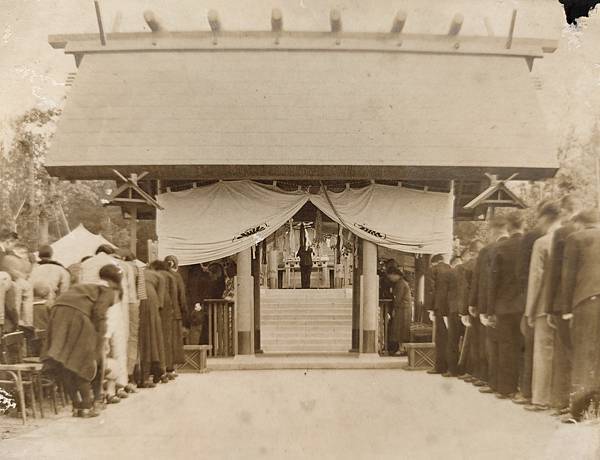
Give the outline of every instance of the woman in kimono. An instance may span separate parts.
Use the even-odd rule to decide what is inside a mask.
[[[177,377],[174,366],[185,362],[183,347],[183,336],[182,313],[186,308],[185,303],[187,302],[185,294],[185,288],[181,275],[172,269],[176,267],[177,261],[172,255],[169,263],[169,259],[165,259],[164,264],[166,268],[167,286],[167,291],[172,303],[173,312],[173,316],[171,324],[172,330],[173,362],[173,366],[167,369],[167,375],[169,379],[173,379]]]
[[[167,381],[165,365],[165,349],[161,317],[162,303],[165,287],[163,278],[154,270],[148,269],[144,271],[146,294],[146,298],[140,302],[139,333],[139,347],[140,375],[139,388],[153,388],[160,380]],[[154,381],[149,380],[151,374]]]
[[[98,272],[102,284],[77,284],[58,297],[50,312],[45,347],[42,359],[45,369],[58,375],[73,404],[73,416],[87,418],[99,415],[93,408],[92,382],[98,369],[98,364],[103,358],[105,342],[107,310],[115,303],[116,298],[121,292],[122,271],[116,266],[112,264],[103,266]]]
[[[158,293],[162,307],[160,312],[164,344],[164,351],[165,359],[164,361],[167,377],[171,380],[175,378],[174,370],[175,362],[175,338],[173,334],[174,330],[173,326],[175,319],[175,314],[174,297],[176,296],[175,283],[170,277],[168,265],[163,261],[157,260],[150,263],[150,269],[156,273],[162,280],[162,292]]]

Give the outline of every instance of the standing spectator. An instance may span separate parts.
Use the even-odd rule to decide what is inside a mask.
[[[175,304],[177,295],[176,284],[169,272],[169,268],[166,262],[157,260],[150,263],[150,268],[156,272],[164,281],[164,290],[161,301],[162,305],[161,314],[161,319],[164,342],[166,376],[169,380],[173,380],[176,376],[175,369],[175,365],[181,363],[181,359],[183,354],[181,338],[181,333],[178,334],[176,328],[178,324],[176,317],[176,306]]]
[[[436,363],[435,368],[428,371],[431,374],[445,374],[448,370],[446,357],[447,337],[447,325],[443,318],[448,315],[448,291],[450,267],[444,260],[442,254],[437,254],[431,258],[431,266],[426,277],[427,283],[426,289],[428,292],[427,298],[432,302],[428,306],[430,320],[435,323],[434,327],[435,333],[434,343],[435,341]]]
[[[448,371],[442,376],[449,377],[454,377],[458,376],[459,344],[464,328],[459,317],[460,289],[461,279],[465,276],[463,273],[463,262],[461,257],[457,255],[452,258],[451,263],[451,270],[448,275],[448,307],[447,316],[444,316],[444,323],[447,324],[447,330],[448,334],[447,339],[446,356]]]
[[[544,200],[537,206],[536,220],[536,224],[528,231],[523,236],[517,262],[517,269],[520,288],[524,294],[525,298],[527,298],[531,259],[534,245],[537,240],[544,235],[546,231],[543,227],[543,223],[545,219],[542,214],[547,206],[553,206],[550,200]],[[523,359],[520,372],[519,393],[513,400],[514,403],[528,405],[531,403],[532,391],[532,387],[534,336],[534,328],[530,325],[525,317],[523,317],[521,327],[521,332],[523,336],[523,349],[524,347]]]
[[[391,285],[392,295],[392,301],[391,318],[389,332],[388,350],[391,355],[397,354],[402,344],[409,340],[409,332],[410,324],[406,320],[408,313],[411,309],[412,305],[412,298],[409,286],[402,272],[397,267],[392,267],[387,270],[387,277]]]
[[[313,267],[313,257],[314,252],[308,241],[305,241],[305,244],[300,247],[297,253],[297,257],[301,260],[299,261],[301,276],[301,285],[302,289],[310,289],[311,279],[311,275]]]
[[[16,323],[11,326],[13,332],[19,326],[27,328],[33,328],[33,287],[28,279],[32,269],[32,265],[29,259],[29,253],[27,247],[21,243],[17,243],[12,246],[12,251],[3,257],[0,264],[2,271],[7,272],[11,277],[13,283],[7,294],[7,301],[9,304],[9,308],[16,316]]]
[[[113,265],[101,267],[99,275],[104,284],[79,284],[74,286],[58,298],[51,311],[48,327],[46,344],[42,358],[45,368],[56,373],[60,377],[73,405],[73,415],[85,418],[100,415],[91,408],[93,404],[91,382],[97,371],[97,363],[102,359],[106,326],[106,312],[115,302],[115,294],[120,291],[122,273],[119,268]]]
[[[571,383],[571,415],[576,421],[580,420],[586,407],[580,403],[587,400],[591,394],[600,391],[600,349],[598,342],[600,331],[600,214],[595,210],[580,212],[573,220],[578,230],[565,239],[564,264],[562,271],[563,319],[572,323],[572,337],[573,353]]]
[[[507,215],[509,238],[499,243],[493,252],[491,274],[489,287],[488,314],[493,317],[497,325],[498,344],[497,349],[497,397],[502,398],[513,398],[517,393],[519,378],[519,365],[521,361],[521,322],[525,308],[525,297],[518,280],[517,264],[521,243],[524,223],[521,215],[517,211]]]
[[[550,301],[547,306],[547,319],[551,327],[557,330],[557,334],[554,344],[554,355],[552,385],[552,406],[559,408],[555,415],[568,413],[569,401],[569,395],[571,387],[571,354],[572,350],[570,321],[566,321],[561,317],[564,306],[563,284],[561,280],[561,274],[564,264],[564,256],[565,244],[567,237],[578,229],[578,225],[573,221],[575,216],[581,211],[581,203],[571,195],[567,195],[559,202],[563,213],[562,226],[554,232],[550,254],[548,290],[547,297]]]
[[[50,289],[50,298],[53,299],[65,292],[70,286],[70,274],[64,266],[58,262],[52,259],[53,255],[53,251],[51,246],[46,245],[39,248],[39,255],[40,261],[34,266],[29,279],[34,286],[38,283],[46,282]]]
[[[173,342],[173,353],[174,365],[183,364],[185,360],[183,348],[183,335],[182,312],[186,308],[184,304],[187,302],[185,295],[185,288],[182,277],[172,268],[176,267],[177,260],[174,256],[170,256],[170,258],[166,258],[164,262],[166,269],[165,273],[167,276],[167,291],[171,299],[173,311],[173,317],[171,326],[173,330],[172,334]],[[174,367],[167,370],[169,378],[173,379],[177,376]]]
[[[490,223],[488,234],[488,244],[480,250],[474,270],[469,299],[469,314],[481,323],[480,336],[480,357],[482,365],[482,371],[487,379],[473,382],[474,386],[480,386],[480,393],[492,393],[496,391],[497,385],[497,362],[496,358],[497,338],[495,324],[488,317],[488,290],[490,281],[492,256],[498,244],[507,238],[507,220],[501,216],[496,216]]]
[[[539,222],[537,228],[546,234],[535,241],[532,252],[526,300],[525,318],[529,329],[534,329],[534,345],[532,387],[532,404],[524,407],[528,410],[538,411],[548,409],[551,405],[552,370],[553,362],[555,333],[547,321],[547,305],[552,300],[547,297],[548,289],[547,284],[550,279],[550,253],[554,232],[560,225],[560,219],[561,215],[559,206],[555,204],[549,204],[542,209],[539,215]]]
[[[461,266],[458,278],[458,312],[465,329],[464,343],[463,347],[466,354],[466,364],[465,369],[459,369],[459,373],[464,370],[465,372],[461,378],[470,383],[476,381],[481,381],[486,379],[485,373],[482,370],[482,362],[485,358],[480,358],[480,330],[482,326],[478,317],[469,315],[469,300],[473,282],[475,266],[479,252],[484,244],[480,241],[476,240],[471,242],[467,250],[463,255],[464,262]]]
[[[160,312],[161,305],[160,294],[164,290],[164,286],[161,287],[162,279],[154,270],[145,270],[146,292],[147,298],[141,301],[140,306],[139,358],[140,364],[140,379],[138,383],[138,387],[143,388],[152,388],[161,378],[166,373],[165,366],[165,355],[163,335]],[[150,375],[154,375],[154,382],[150,381]]]

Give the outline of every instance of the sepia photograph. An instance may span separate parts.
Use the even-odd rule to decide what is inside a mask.
[[[600,6],[593,0],[0,0],[0,460],[274,459],[443,460],[600,460]]]

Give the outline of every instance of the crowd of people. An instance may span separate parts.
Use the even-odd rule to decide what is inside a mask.
[[[46,337],[41,356],[45,373],[61,383],[73,406],[73,415],[85,418],[94,417],[109,404],[117,403],[135,393],[138,388],[153,388],[159,383],[167,383],[176,378],[175,366],[184,362],[184,323],[189,321],[190,315],[185,286],[175,256],[154,261],[147,266],[137,261],[129,250],[118,250],[109,245],[101,245],[95,253],[85,257],[78,263],[66,268],[54,260],[51,246],[41,246],[37,255],[30,254],[14,232],[0,229],[0,333],[5,334],[22,331],[26,334],[36,330],[46,330]]]
[[[436,365],[429,373],[459,378],[480,388],[479,392],[510,400],[530,411],[549,411],[570,423],[580,421],[588,409],[597,410],[600,392],[600,218],[597,210],[584,210],[576,199],[567,195],[557,202],[547,201],[538,204],[534,225],[526,231],[522,212],[517,211],[494,217],[490,222],[486,242],[472,241],[464,253],[454,255],[448,265],[440,255],[433,256],[426,280],[425,303],[434,324]]]

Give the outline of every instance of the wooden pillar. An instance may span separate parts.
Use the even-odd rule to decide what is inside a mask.
[[[267,285],[269,289],[278,289],[278,259],[279,249],[274,246],[268,254],[268,281]]]
[[[425,278],[430,262],[431,256],[423,254],[418,257],[415,262],[415,322],[421,322],[429,324],[431,323],[428,314],[425,310],[425,294]]]
[[[254,257],[252,261],[253,289],[253,312],[254,334],[254,353],[262,353],[261,347],[260,328],[260,298],[261,288],[260,284],[261,270],[261,262],[262,258],[261,254],[262,244],[257,244],[254,253]]]
[[[362,346],[361,353],[376,353],[377,349],[377,333],[378,319],[377,315],[379,296],[379,278],[377,272],[377,245],[373,243],[363,240],[362,244],[363,248],[362,253],[362,293],[361,297],[362,301]]]
[[[362,272],[362,241],[358,237],[354,237],[354,248],[352,280],[352,345],[351,352],[358,352],[360,343],[360,327],[361,319],[360,315],[361,293],[361,288],[360,283]]]
[[[254,285],[252,274],[252,256],[250,248],[239,253],[237,259],[236,296],[236,316],[238,340],[238,354],[243,355],[249,355],[254,354],[254,345],[252,337],[253,329],[253,321],[254,311],[253,307],[254,295],[253,293]]]
[[[137,253],[137,207],[133,206],[130,210],[130,220],[129,224],[130,238],[130,249],[135,256]]]

